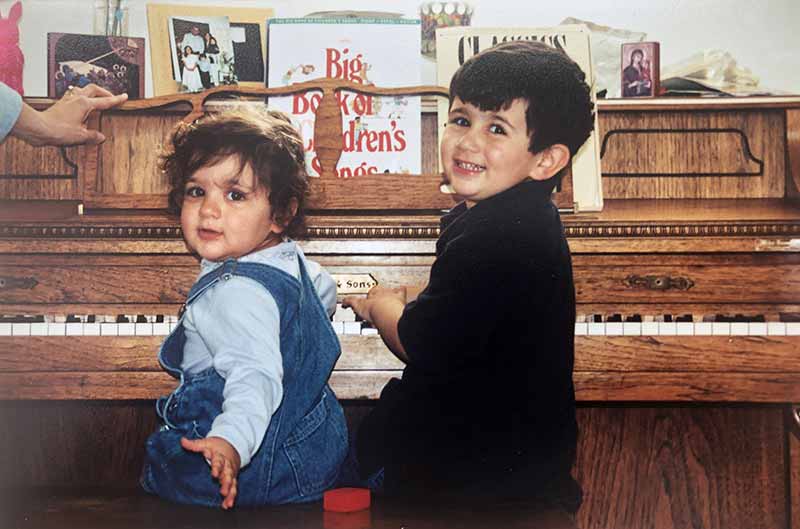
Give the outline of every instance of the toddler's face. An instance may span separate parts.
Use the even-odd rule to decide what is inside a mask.
[[[268,200],[269,191],[259,184],[249,164],[240,173],[238,157],[229,156],[214,164],[197,170],[188,180],[185,187],[181,215],[181,222],[184,238],[188,246],[206,260],[219,261],[229,258],[236,258],[279,243],[282,228],[274,222],[272,209]]]
[[[454,191],[466,200],[468,206],[506,190],[529,177],[536,178],[534,168],[538,157],[529,151],[529,137],[525,116],[527,101],[515,99],[509,108],[496,111],[484,111],[469,103],[465,103],[456,97],[453,101],[442,140],[441,153],[443,169]]]

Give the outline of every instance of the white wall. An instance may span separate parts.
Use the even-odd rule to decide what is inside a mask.
[[[763,87],[800,94],[800,0],[667,0],[471,0],[474,7],[472,26],[554,26],[570,16],[608,26],[646,32],[648,40],[660,41],[662,67],[678,61],[698,51],[715,48],[730,52],[741,66],[749,68],[760,79]],[[47,73],[46,33],[51,32],[92,33],[95,0],[23,0],[20,45],[25,56],[24,87],[27,96],[46,96]],[[416,17],[421,0],[175,0],[163,0],[155,3],[224,5],[242,7],[274,7],[277,16],[301,16],[313,11],[356,10],[397,12],[409,17]],[[146,0],[129,0],[129,35],[147,37]],[[5,16],[14,1],[0,0],[0,12]],[[147,95],[151,93],[148,64]]]

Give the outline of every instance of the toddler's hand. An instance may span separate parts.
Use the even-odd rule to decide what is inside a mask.
[[[226,510],[232,508],[237,494],[237,479],[241,462],[239,454],[229,442],[219,437],[208,437],[203,439],[192,440],[185,438],[181,438],[181,446],[186,450],[202,454],[211,466],[211,475],[220,482],[220,494],[224,497],[221,507]]]

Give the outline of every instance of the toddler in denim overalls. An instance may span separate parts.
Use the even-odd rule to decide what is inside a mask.
[[[156,401],[162,427],[148,438],[141,482],[144,489],[176,502],[227,508],[313,501],[336,483],[341,463],[347,451],[347,433],[343,410],[326,382],[341,350],[328,318],[335,308],[335,283],[316,263],[307,260],[292,238],[301,234],[304,227],[303,206],[307,188],[302,140],[285,115],[277,112],[244,111],[226,112],[177,129],[171,138],[172,150],[162,158],[162,167],[171,180],[170,204],[180,215],[185,244],[202,258],[200,277],[190,290],[179,324],[160,348],[159,362],[181,382],[173,393]]]

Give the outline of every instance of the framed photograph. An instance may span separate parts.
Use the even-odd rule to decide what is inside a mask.
[[[264,76],[263,59],[266,55],[266,21],[274,15],[273,8],[239,8],[223,6],[168,4],[148,4],[147,11],[150,57],[154,96],[178,93],[181,86],[181,63],[177,61],[178,57],[176,37],[182,40],[181,28],[175,36],[176,29],[169,19],[178,19],[190,22],[194,19],[201,19],[199,23],[203,25],[202,19],[211,19],[227,18],[230,29],[230,38],[235,65],[234,72],[241,86],[264,87]],[[202,34],[202,26],[198,27]]]
[[[48,33],[48,98],[60,98],[70,85],[81,87],[93,83],[106,89],[115,94],[127,93],[130,99],[144,98],[144,69],[145,43],[143,38],[60,33]]]
[[[622,60],[621,83],[621,91],[622,97],[654,97],[659,95],[660,85],[660,73],[659,42],[637,42],[622,44],[621,48]]]
[[[171,54],[173,79],[179,83],[179,92],[196,92],[222,85],[236,84],[238,80],[236,70],[234,50],[231,37],[231,27],[227,17],[169,17],[169,29],[170,41],[173,45]]]

